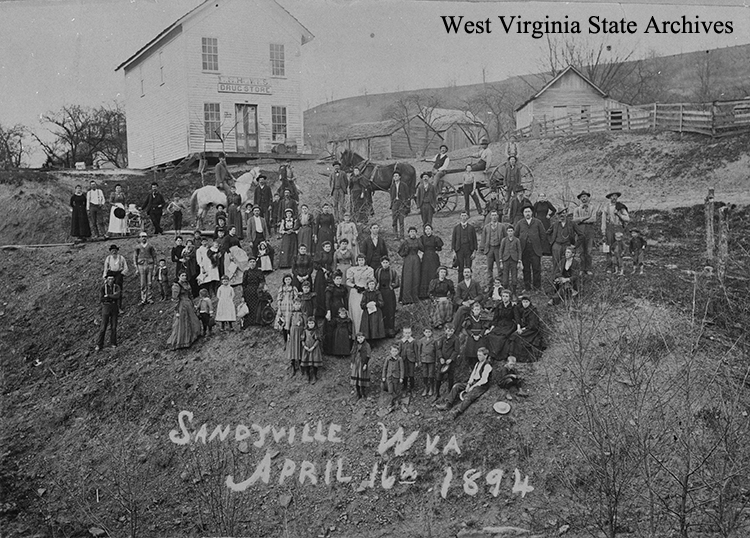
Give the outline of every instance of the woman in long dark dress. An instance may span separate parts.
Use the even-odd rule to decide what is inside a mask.
[[[338,316],[333,318],[330,322],[326,320],[326,323],[331,325],[331,342],[328,354],[335,356],[346,356],[351,352],[353,337],[353,324],[346,309],[342,307],[338,312]]]
[[[425,299],[429,297],[429,289],[431,281],[437,277],[437,271],[440,266],[439,253],[443,247],[443,240],[438,236],[433,234],[433,227],[428,224],[424,226],[424,233],[419,239],[419,247],[423,254],[421,262],[421,272],[419,290],[418,295],[420,299]]]
[[[194,297],[198,297],[199,287],[197,280],[201,272],[200,268],[197,261],[196,252],[193,240],[187,240],[181,255],[181,261],[187,275],[187,279]]]
[[[244,239],[244,232],[242,210],[242,197],[237,192],[236,186],[232,186],[230,189],[230,194],[227,195],[227,227],[228,229],[235,225],[237,232],[237,239]]]
[[[248,259],[249,268],[244,272],[242,281],[243,297],[249,312],[242,327],[245,328],[249,325],[260,325],[260,313],[259,296],[258,291],[260,286],[265,283],[265,276],[261,270],[257,267],[257,261],[254,257]]]
[[[383,319],[386,336],[390,338],[394,337],[396,333],[395,326],[395,319],[397,304],[395,289],[400,288],[400,279],[397,271],[390,266],[390,259],[384,256],[381,260],[381,266],[375,272],[376,288],[380,291],[383,301]]]
[[[347,310],[349,298],[349,290],[343,283],[343,276],[339,271],[335,271],[333,277],[333,283],[328,286],[325,293],[326,301],[326,322],[324,326],[324,353],[333,355],[332,351],[334,340],[334,335],[335,325],[333,321],[338,315],[340,309]]]
[[[402,243],[399,248],[398,253],[403,259],[403,263],[400,295],[399,299],[402,304],[411,304],[419,301],[419,293],[421,270],[421,262],[419,257],[420,243],[417,237],[417,231],[415,227],[410,227],[408,231],[408,236]]]
[[[472,370],[477,362],[477,352],[479,348],[486,347],[487,339],[486,335],[488,328],[488,323],[482,317],[482,306],[478,303],[473,303],[471,312],[466,318],[463,323],[463,328],[467,335],[462,354],[463,360],[466,361],[468,368]]]
[[[374,280],[369,280],[367,284],[367,288],[362,295],[361,305],[362,309],[362,316],[360,326],[360,330],[368,341],[385,338],[386,335],[383,320],[383,300],[382,296],[377,288]]]
[[[333,272],[333,258],[332,246],[330,242],[326,242],[322,247],[322,251],[317,254],[314,259],[314,267],[315,271],[314,284],[314,291],[316,295],[315,305],[315,317],[321,318],[325,316],[327,311],[325,294]]]
[[[175,303],[175,314],[173,322],[172,331],[167,343],[173,350],[190,347],[201,334],[201,323],[196,313],[192,300],[192,296],[186,272],[182,272],[179,276],[179,280],[172,285],[172,299]]]
[[[81,239],[90,237],[91,234],[86,207],[86,195],[83,193],[80,185],[76,185],[74,193],[70,199],[70,206],[72,209],[71,236]]]
[[[330,211],[330,206],[328,203],[324,203],[322,207],[323,211],[317,218],[315,222],[314,233],[314,239],[317,246],[316,248],[316,252],[322,251],[322,244],[327,241],[333,244],[335,240],[336,225],[334,216]]]
[[[507,289],[503,289],[501,293],[501,300],[494,309],[494,315],[491,328],[488,337],[488,346],[492,359],[503,360],[508,356],[510,347],[509,343],[512,336],[519,327],[520,320],[516,306],[511,301],[511,292]]]
[[[297,231],[299,226],[297,220],[294,218],[292,209],[287,209],[285,213],[285,217],[279,224],[279,233],[281,236],[281,244],[278,263],[278,268],[291,268],[298,251]]]
[[[532,362],[537,361],[543,347],[540,319],[535,307],[533,306],[529,297],[525,296],[519,298],[521,306],[518,310],[519,314],[519,328],[512,337],[510,350],[519,362]]]
[[[313,226],[314,222],[313,215],[310,214],[308,206],[305,204],[300,204],[300,213],[298,217],[299,227],[297,237],[298,235],[298,243],[307,245],[309,253],[314,256],[317,252],[313,238]]]

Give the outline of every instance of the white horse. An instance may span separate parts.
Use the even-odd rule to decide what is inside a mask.
[[[220,205],[227,206],[227,198],[225,193],[213,185],[208,185],[195,190],[192,194],[190,200],[190,206],[193,214],[196,218],[197,227],[201,229],[203,225],[203,219],[209,207]],[[250,171],[245,173],[235,180],[235,185],[237,189],[237,193],[241,196],[244,204],[253,199],[255,189],[258,185],[257,178],[261,173],[259,167],[255,167]]]

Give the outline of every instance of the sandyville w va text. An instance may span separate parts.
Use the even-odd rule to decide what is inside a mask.
[[[441,17],[447,34],[490,34],[498,31],[509,34],[527,35],[538,40],[548,34],[581,34],[585,31],[590,34],[635,34],[639,32],[638,22],[624,19],[611,19],[591,15],[585,23],[575,20],[570,20],[567,15],[562,19],[555,20],[546,15],[543,20],[529,20],[516,15],[511,16],[501,15],[495,19],[471,20],[462,16],[450,15]],[[733,34],[733,21],[715,21],[705,20],[697,16],[691,17],[683,16],[675,20],[658,20],[652,16],[642,31],[645,34]]]

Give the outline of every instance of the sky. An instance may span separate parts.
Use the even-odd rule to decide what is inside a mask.
[[[651,50],[663,55],[750,43],[750,8],[740,6],[571,3],[553,2],[467,2],[399,0],[277,0],[316,36],[303,47],[302,102],[304,108],[350,96],[429,87],[469,84],[497,80],[541,70],[544,39],[534,39],[529,35],[503,31],[498,16],[520,17],[522,21],[543,20],[579,21],[585,37],[606,40],[615,52],[635,50],[637,56]],[[201,1],[197,0],[0,0],[0,125],[21,123],[40,131],[39,115],[71,103],[95,106],[122,98],[123,74],[113,69],[158,33]],[[732,21],[732,34],[665,34],[643,33],[652,15],[657,21],[681,19],[709,21]],[[586,36],[592,16],[636,21],[639,30],[634,34],[597,36]],[[474,21],[490,20],[490,34],[447,34],[442,16],[452,16]]]

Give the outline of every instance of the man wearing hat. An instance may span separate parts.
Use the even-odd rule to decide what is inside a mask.
[[[261,174],[257,177],[258,185],[255,190],[253,200],[254,206],[259,208],[260,212],[260,216],[268,221],[271,214],[271,208],[273,201],[273,196],[271,188],[267,183],[267,177]]]
[[[392,182],[390,189],[390,207],[392,215],[392,225],[394,233],[397,238],[403,239],[405,235],[404,224],[405,216],[409,213],[412,195],[409,191],[409,187],[405,182],[401,180],[401,174],[397,171],[393,171]]]
[[[134,254],[134,261],[140,277],[140,282],[141,306],[149,303],[153,303],[152,288],[152,282],[155,275],[157,256],[155,249],[148,241],[148,236],[146,232],[140,232],[140,240],[135,249]]]
[[[119,248],[116,244],[112,244],[109,248],[109,255],[105,258],[103,274],[103,279],[107,279],[107,275],[112,274],[114,277],[114,282],[120,289],[120,295],[117,302],[119,313],[123,314],[122,301],[122,294],[124,279],[123,277],[128,274],[128,265],[125,257],[119,254]]]
[[[606,259],[607,267],[607,272],[612,272],[613,268],[613,250],[618,249],[620,254],[623,250],[622,237],[626,227],[630,221],[630,219],[627,207],[618,200],[622,193],[614,191],[605,196],[610,201],[602,213],[601,230],[608,248]],[[619,240],[615,237],[619,234]]]
[[[435,188],[430,181],[430,172],[423,172],[420,177],[422,184],[417,187],[416,200],[416,204],[419,209],[423,225],[432,225],[432,221],[434,213],[437,207],[437,196]]]
[[[96,351],[100,350],[104,347],[104,343],[107,327],[110,326],[110,343],[112,347],[117,347],[117,324],[119,311],[118,306],[118,302],[121,296],[121,289],[115,282],[115,276],[113,272],[107,274],[104,283],[100,290],[100,300],[102,307],[102,318]]]
[[[508,213],[508,223],[513,224],[523,217],[523,208],[527,205],[531,205],[530,199],[526,197],[525,192],[526,191],[525,187],[518,185],[514,191],[515,197],[510,202]]]
[[[492,152],[489,146],[489,142],[487,138],[483,137],[480,141],[480,145],[481,149],[478,155],[478,161],[471,165],[471,171],[483,171],[489,169],[491,165],[492,156]]]
[[[367,224],[369,217],[369,210],[371,199],[371,195],[369,181],[361,172],[359,168],[354,166],[350,180],[350,194],[352,205],[352,217],[356,223]]]
[[[533,217],[533,208],[530,203],[523,207],[523,218],[518,221],[514,227],[520,240],[521,256],[523,268],[523,272],[524,286],[525,290],[541,290],[541,259],[543,251],[543,245],[546,240],[546,233],[540,220]]]
[[[106,236],[106,230],[103,219],[104,207],[106,202],[103,191],[99,188],[96,182],[92,180],[86,195],[86,200],[87,210],[89,217],[91,230],[95,237]]]
[[[163,211],[166,204],[164,197],[158,190],[158,184],[154,181],[151,185],[151,191],[142,206],[143,211],[149,216],[154,228],[154,233],[158,235],[162,233],[162,229],[160,223]]]
[[[578,238],[577,243],[581,258],[581,270],[589,275],[593,274],[592,254],[596,230],[595,229],[597,212],[590,204],[590,200],[591,194],[583,189],[577,197],[581,202],[580,206],[576,207],[573,213],[573,223],[577,228]]]
[[[257,205],[252,208],[252,213],[248,220],[248,237],[253,245],[253,252],[258,252],[258,247],[260,243],[268,238],[269,232],[267,221],[262,215],[261,208]]]
[[[222,152],[219,157],[219,162],[214,166],[215,180],[215,186],[227,194],[230,181],[234,179],[228,169],[226,161],[226,155]]]
[[[566,208],[564,208],[557,213],[557,217],[547,232],[548,241],[551,246],[553,277],[559,276],[560,265],[563,261],[565,249],[570,245],[574,245],[575,241],[575,234],[572,223],[569,222],[569,216]]]
[[[330,194],[333,198],[334,217],[337,223],[343,220],[343,215],[346,210],[346,196],[348,192],[349,181],[346,173],[341,170],[340,162],[336,161],[333,164],[333,171],[329,177]]]
[[[439,153],[432,159],[424,159],[428,162],[433,162],[433,167],[432,171],[435,186],[439,189],[442,177],[446,174],[450,163],[450,158],[448,155],[448,146],[444,144],[439,147]]]
[[[504,170],[504,185],[506,188],[506,203],[509,201],[510,197],[517,187],[521,185],[521,181],[520,168],[517,164],[517,159],[514,154],[509,157]]]

